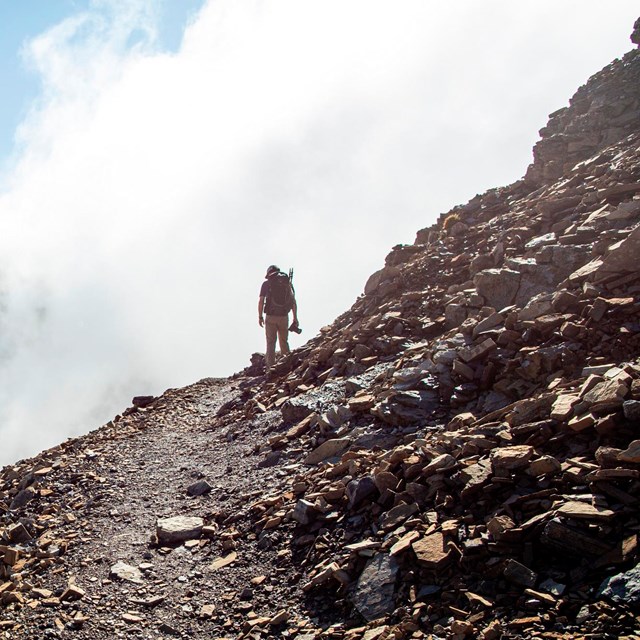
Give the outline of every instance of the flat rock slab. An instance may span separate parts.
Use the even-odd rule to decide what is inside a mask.
[[[494,469],[501,469],[512,470],[527,466],[534,453],[533,447],[526,445],[515,445],[496,449],[491,452],[491,459]]]
[[[576,501],[572,501],[564,504],[557,510],[558,514],[566,517],[579,519],[596,520],[606,520],[615,516],[615,512],[611,510]]]
[[[490,482],[493,473],[491,464],[489,460],[482,460],[465,468],[456,475],[454,479],[459,479],[465,485],[461,492],[461,498],[467,499],[481,490],[484,486]]]
[[[233,551],[228,554],[224,556],[219,557],[214,560],[210,567],[214,571],[225,567],[231,564],[236,561],[237,557],[237,552]]]
[[[199,538],[201,534],[204,524],[203,519],[198,517],[177,516],[169,518],[159,519],[157,521],[156,531],[159,543],[164,544],[175,544],[190,540]]]
[[[450,562],[451,556],[451,551],[446,545],[444,537],[442,533],[436,532],[412,543],[412,546],[417,558],[418,564],[427,569],[433,569],[437,570],[443,568]]]
[[[136,567],[129,565],[126,563],[119,561],[110,568],[110,576],[113,577],[130,582],[137,583],[143,583],[143,576],[140,570]]]
[[[369,621],[377,619],[390,613],[395,609],[395,583],[399,568],[397,560],[385,553],[379,553],[368,562],[359,579],[352,597],[353,603],[363,617]]]
[[[340,455],[352,444],[352,440],[349,438],[340,438],[327,440],[310,453],[304,461],[304,465],[315,465],[327,459]]]
[[[578,395],[570,394],[562,394],[554,401],[550,417],[556,420],[564,420],[568,418],[572,415],[574,406],[578,403],[580,399]]]

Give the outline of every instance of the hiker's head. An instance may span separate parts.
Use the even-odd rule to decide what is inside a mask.
[[[272,274],[277,273],[280,271],[279,267],[275,265],[270,265],[267,270],[266,275],[267,278],[272,275]]]

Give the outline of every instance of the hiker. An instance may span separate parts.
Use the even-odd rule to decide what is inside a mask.
[[[276,338],[278,339],[281,353],[286,354],[290,352],[288,341],[288,330],[298,330],[297,307],[295,296],[290,277],[281,271],[277,265],[270,265],[267,270],[265,278],[260,291],[258,307],[259,325],[265,327],[266,339],[266,367],[268,371],[275,364],[275,352]],[[288,315],[291,310],[293,314],[293,321],[290,328]]]

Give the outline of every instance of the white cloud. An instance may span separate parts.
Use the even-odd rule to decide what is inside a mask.
[[[246,365],[251,352],[262,348],[263,337],[256,320],[257,291],[267,263],[295,266],[304,339],[348,308],[393,244],[412,241],[416,230],[431,223],[439,213],[483,190],[517,179],[524,173],[532,145],[549,112],[563,105],[578,85],[627,46],[635,10],[628,1],[604,8],[598,2],[461,2],[445,6],[427,2],[281,0],[277,2],[219,0],[208,2],[185,33],[182,48],[175,55],[158,51],[152,2],[103,1],[32,40],[29,54],[44,83],[41,101],[20,128],[18,161],[2,178],[0,255],[4,304],[0,375],[2,458],[5,462],[103,423],[137,393],[154,393],[210,375],[226,376]]]

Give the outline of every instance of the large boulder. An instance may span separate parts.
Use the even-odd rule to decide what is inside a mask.
[[[165,518],[158,519],[156,529],[157,537],[160,544],[167,544],[171,545],[180,543],[185,541],[199,538],[201,534],[204,523],[203,519],[199,517],[181,516]]]
[[[487,305],[492,307],[498,311],[512,304],[518,292],[520,285],[521,274],[517,271],[510,269],[487,269],[477,273],[473,278],[473,281],[477,291],[485,300]]]
[[[372,274],[367,281],[364,291],[365,295],[370,295],[376,292],[376,291],[381,284],[385,282],[392,281],[401,275],[401,272],[399,268],[394,266],[387,266],[382,269]]]
[[[602,264],[597,270],[596,275],[596,280],[606,279],[608,276],[619,273],[633,272],[638,270],[638,257],[640,254],[640,226],[638,226],[624,239],[611,246],[603,259]]]

